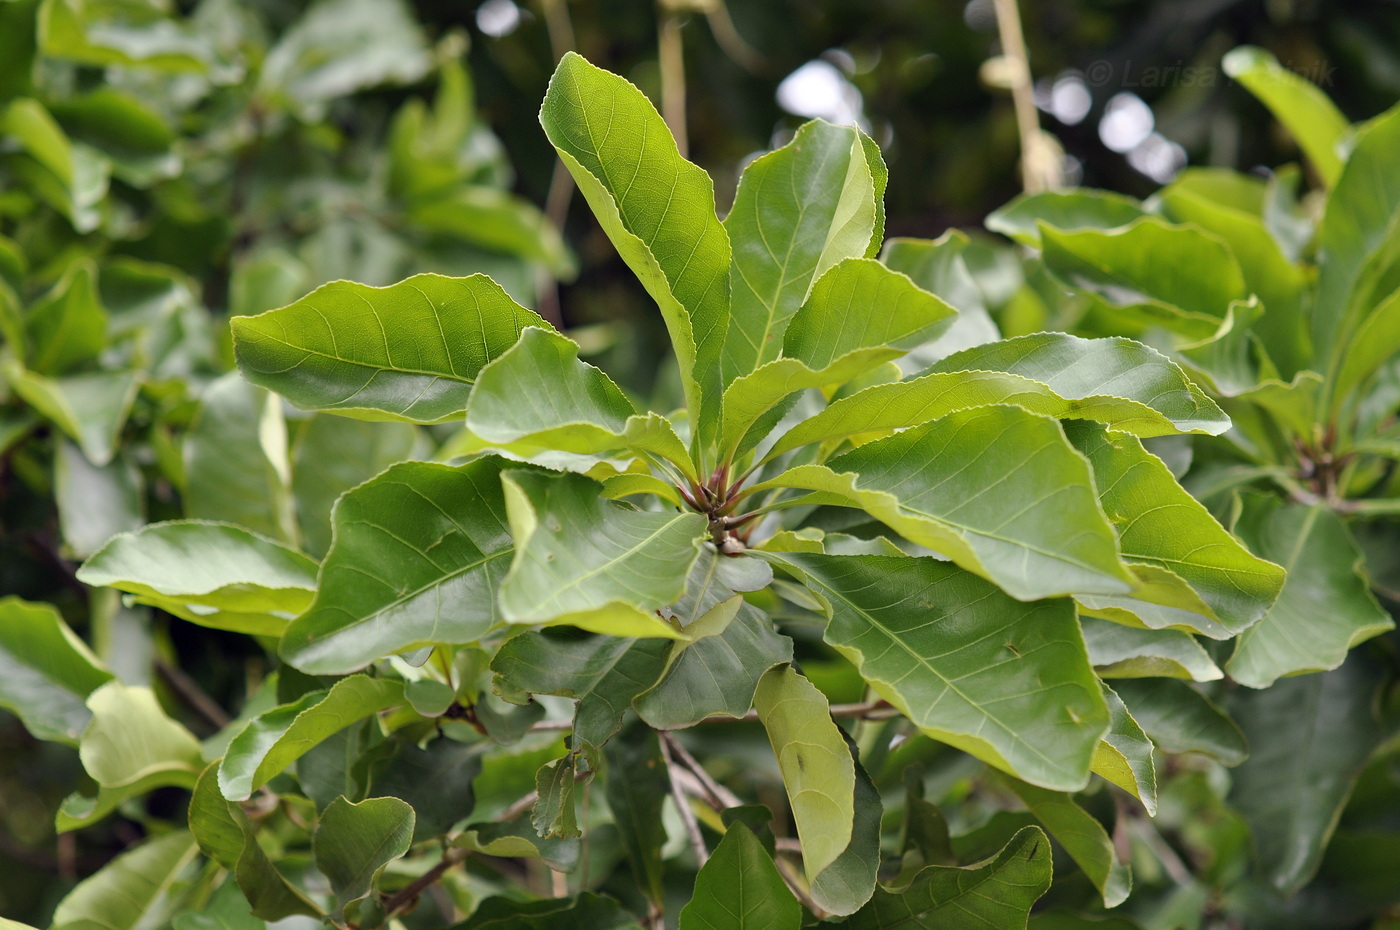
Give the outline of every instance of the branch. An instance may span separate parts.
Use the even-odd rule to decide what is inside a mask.
[[[1040,129],[1033,93],[1029,61],[1016,0],[994,0],[996,17],[1004,58],[1010,65],[1006,77],[1012,96],[1022,153],[1021,166],[1024,191],[1034,193],[1057,185],[1061,179],[1058,158],[1050,141]]]
[[[677,772],[671,749],[674,745],[674,741],[669,734],[661,732],[659,743],[661,752],[667,766],[668,780],[672,797],[675,802],[699,867],[703,867],[709,857],[697,819],[680,781],[676,776]]]
[[[157,657],[154,662],[156,671],[187,705],[213,726],[221,730],[230,724],[232,718],[188,675],[184,671]]]
[[[396,913],[410,905],[427,889],[441,878],[448,870],[466,859],[469,854],[468,850],[452,847],[445,852],[441,861],[407,886],[388,898],[383,905],[386,917],[386,921]]]

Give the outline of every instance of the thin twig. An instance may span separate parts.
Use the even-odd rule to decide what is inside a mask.
[[[776,866],[787,887],[801,903],[819,919],[824,919],[828,914],[811,897],[790,860],[783,856],[777,856],[774,860]]]
[[[685,748],[679,741],[671,738],[671,748],[675,756],[694,777],[711,797],[717,810],[727,807],[737,807],[743,804],[742,800],[713,779],[703,767]]]
[[[154,662],[156,671],[186,704],[209,723],[221,730],[231,722],[232,718],[189,676],[182,670],[166,662],[158,657]]]
[[[1021,169],[1024,191],[1033,193],[1053,187],[1058,179],[1059,168],[1053,152],[1042,134],[1034,100],[1029,61],[1016,0],[994,0],[996,18],[1004,57],[1012,66],[1008,76],[1021,146]]]
[[[385,900],[383,905],[386,919],[411,904],[428,888],[440,879],[447,871],[467,858],[469,851],[454,847],[448,849],[438,863],[413,882]]]
[[[659,744],[663,758],[666,761],[670,791],[692,847],[698,866],[703,866],[709,857],[698,821],[680,781],[677,777],[677,767],[670,748],[675,744],[669,734],[662,732],[660,736]]]

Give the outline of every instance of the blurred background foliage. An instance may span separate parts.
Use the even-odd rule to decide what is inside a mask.
[[[224,0],[0,0],[0,323],[12,348],[0,408],[0,594],[53,603],[126,681],[151,684],[200,736],[218,728],[188,686],[191,677],[223,707],[239,707],[266,657],[254,639],[186,625],[85,589],[72,568],[111,534],[153,520],[201,513],[187,476],[205,390],[231,366],[225,318],[279,306],[337,277],[381,285],[420,271],[491,274],[518,298],[571,328],[596,361],[630,390],[664,392],[662,323],[587,211],[574,204],[534,116],[557,57],[569,48],[632,80],[659,103],[682,55],[689,156],[715,176],[721,212],[747,159],[784,141],[809,116],[861,120],[881,145],[890,168],[888,234],[932,238],[955,226],[980,231],[983,217],[1020,192],[1019,141],[1011,101],[986,63],[1000,52],[992,0],[747,0],[722,7],[717,0],[560,0],[464,2]],[[1252,169],[1300,160],[1297,148],[1262,106],[1220,72],[1220,55],[1241,44],[1257,44],[1323,87],[1350,120],[1372,116],[1400,98],[1400,4],[1391,0],[1039,0],[1021,10],[1042,124],[1062,145],[1064,181],[1146,196],[1188,164]],[[52,811],[86,779],[72,748],[34,740],[13,716],[0,716],[0,913],[41,924],[62,894],[138,836],[138,826],[124,817],[56,838]],[[1245,831],[1204,774],[1187,773],[1164,799],[1162,824],[1211,868],[1236,869]],[[984,233],[965,252],[1006,335],[1054,325],[1055,302],[1025,301],[1019,262]],[[99,320],[102,338],[76,347],[62,341],[62,320]],[[148,814],[179,819],[184,794],[161,790],[145,802]],[[287,441],[314,460],[311,417],[291,422]],[[1175,926],[1166,908],[1200,912],[1203,902],[1164,897],[1154,926]],[[379,469],[368,462],[336,478],[348,488]]]

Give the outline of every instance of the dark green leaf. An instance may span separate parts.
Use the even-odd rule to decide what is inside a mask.
[[[1153,756],[1153,746],[1143,729],[1133,717],[1123,702],[1113,690],[1104,685],[1103,692],[1110,711],[1110,729],[1096,749],[1093,761],[1093,771],[1139,799],[1149,815],[1155,816],[1157,808],[1157,782]]]
[[[1248,755],[1248,748],[1239,727],[1211,701],[1186,682],[1162,678],[1146,678],[1114,681],[1115,690],[1147,734],[1164,751],[1172,753],[1199,752],[1212,756],[1229,766],[1239,765]]]
[[[661,816],[663,804],[670,792],[670,779],[656,732],[648,727],[635,723],[607,744],[604,750],[607,763],[607,802],[618,828],[624,851],[637,887],[653,904],[660,905],[664,894],[661,848],[667,838]]]
[[[1162,677],[1209,681],[1223,677],[1223,673],[1211,659],[1209,655],[1191,635],[1177,630],[1148,630],[1082,616],[1080,622],[1091,662],[1100,678],[1133,678]]]
[[[640,925],[612,899],[586,892],[572,899],[553,899],[524,902],[505,897],[487,898],[466,922],[454,926],[451,930],[640,930]]]
[[[1102,825],[1074,801],[1072,795],[1038,788],[1013,779],[1006,779],[1005,783],[1017,794],[1036,818],[1059,843],[1099,890],[1106,907],[1115,907],[1127,898],[1132,882],[1129,866],[1119,860],[1112,841]]]
[[[573,755],[566,755],[540,768],[536,777],[537,799],[533,805],[531,817],[533,827],[539,836],[545,839],[575,837],[582,835],[578,826],[575,797],[576,772]]]
[[[680,913],[679,930],[796,930],[801,926],[802,908],[787,887],[772,860],[752,831],[742,823],[734,823],[697,875],[693,897]]]
[[[107,315],[98,296],[95,269],[91,263],[80,263],[72,266],[60,281],[27,312],[25,319],[28,368],[47,377],[60,375],[95,359],[106,344]]]
[[[389,862],[405,854],[410,846],[414,830],[414,809],[397,797],[368,798],[357,804],[338,797],[322,812],[312,836],[313,853],[318,870],[329,880],[336,902],[332,917],[340,918],[347,903],[367,896],[379,871]]]
[[[423,749],[405,741],[394,741],[394,753],[375,760],[371,770],[370,790],[374,795],[400,798],[411,806],[415,813],[414,842],[445,834],[456,823],[471,815],[475,805],[472,782],[481,771],[482,757],[480,749],[448,738],[437,738]]]
[[[49,604],[29,603],[13,596],[0,600],[0,705],[15,713],[35,738],[76,744],[92,715],[84,700],[113,677]]]

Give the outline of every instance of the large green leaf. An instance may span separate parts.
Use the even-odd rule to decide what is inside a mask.
[[[1283,587],[1283,569],[1252,554],[1176,482],[1165,463],[1144,449],[1136,437],[1110,432],[1088,421],[1066,422],[1064,431],[1092,465],[1102,504],[1117,532],[1122,554],[1143,581],[1134,596],[1143,602],[1173,609],[1172,619],[1219,639],[1258,623]],[[1158,614],[1150,609],[1137,610],[1131,598],[1083,597],[1080,601],[1090,612],[1120,620],[1124,611],[1151,627],[1159,627]]]
[[[333,512],[333,541],[322,568],[320,586],[310,608],[287,628],[281,647],[282,656],[295,667],[313,674],[348,673],[392,653],[436,643],[468,643],[477,640],[500,621],[495,594],[508,568],[512,549],[500,479],[503,460],[489,457],[460,467],[414,462],[399,464],[343,496]]]
[[[0,601],[0,706],[14,712],[35,738],[76,744],[91,716],[85,698],[113,677],[82,640],[77,637],[52,606],[7,597]]]
[[[802,907],[788,889],[769,854],[751,830],[741,822],[733,823],[697,875],[693,895],[679,915],[679,930],[797,930],[801,926]]]
[[[60,832],[84,827],[107,815],[123,800],[140,795],[158,786],[192,787],[203,767],[199,743],[190,732],[163,712],[151,690],[111,681],[94,690],[86,702],[93,715],[79,741],[79,756],[85,769],[99,787],[95,799],[76,794],[66,798],[55,820]]]
[[[804,866],[814,900],[834,914],[851,914],[873,894],[878,856],[860,858],[869,868],[848,861],[868,840],[862,821],[879,810],[878,796],[869,799],[860,789],[863,779],[854,759],[852,748],[830,716],[828,701],[802,674],[787,666],[770,670],[761,679],[753,701],[776,755],[800,840]],[[839,872],[840,882],[829,878]]]
[[[35,372],[50,376],[60,375],[96,358],[106,344],[107,316],[97,291],[95,267],[89,262],[74,264],[53,289],[30,308],[25,319],[28,367]]]
[[[918,872],[908,886],[897,892],[880,889],[866,906],[848,919],[832,925],[840,930],[981,930],[992,927],[1002,930],[1025,930],[1030,908],[1049,888],[1052,868],[1050,843],[1044,833],[1034,826],[1020,829],[994,859],[966,867],[930,866]]]
[[[1014,779],[1005,779],[1005,783],[1014,791],[1035,817],[1060,844],[1099,890],[1106,907],[1115,907],[1127,898],[1132,882],[1128,865],[1120,860],[1111,839],[1100,822],[1078,805],[1071,794],[1045,790]]]
[[[113,587],[134,595],[136,602],[155,606],[200,625],[254,634],[279,635],[290,619],[310,606],[316,585],[317,563],[300,553],[270,539],[232,525],[194,521],[177,521],[146,525],[138,531],[115,536],[78,570],[79,580],[95,587]]]
[[[1357,135],[1351,152],[1330,195],[1317,235],[1319,273],[1315,309],[1312,318],[1312,339],[1320,359],[1332,364],[1337,350],[1344,346],[1371,302],[1357,285],[1368,282],[1367,259],[1396,233],[1396,212],[1400,207],[1400,168],[1393,154],[1400,146],[1400,108],[1393,108],[1367,124]]]
[[[1085,459],[1069,445],[1058,422],[1010,406],[991,406],[956,412],[833,458],[827,466],[801,465],[755,487],[759,489],[790,487],[816,491],[815,500],[862,508],[910,540],[942,552],[963,567],[992,580],[1017,599],[1029,600],[1078,592],[1128,593],[1132,577],[1119,559],[1113,531],[1098,504],[1093,479]]]
[[[1358,653],[1341,667],[1328,672],[1284,679],[1261,691],[1237,690],[1226,707],[1245,733],[1251,756],[1232,773],[1231,803],[1244,815],[1253,832],[1258,864],[1265,877],[1287,895],[1305,885],[1315,871],[1356,779],[1384,732],[1376,715],[1376,695],[1384,674]]]
[[[69,375],[61,378],[50,378],[25,370],[13,359],[8,359],[0,368],[15,393],[77,443],[92,464],[102,467],[111,462],[115,454],[119,437],[137,393],[140,382],[140,374],[133,371]]]
[[[256,790],[327,737],[379,711],[402,702],[403,686],[400,682],[355,675],[341,680],[328,690],[310,692],[294,702],[277,707],[254,718],[230,742],[218,774],[219,787],[224,797],[232,801],[246,800]]]
[[[1186,682],[1161,677],[1114,681],[1115,690],[1146,733],[1164,751],[1173,753],[1198,752],[1212,756],[1226,765],[1237,765],[1248,756],[1248,748],[1239,727],[1212,702]]]
[[[1336,183],[1343,164],[1337,149],[1349,127],[1348,121],[1321,89],[1304,78],[1281,66],[1271,53],[1253,46],[1241,46],[1227,53],[1222,60],[1222,68],[1229,77],[1241,83],[1270,109],[1275,118],[1284,124],[1306,155],[1324,184],[1330,187]]]
[[[675,629],[658,618],[654,611],[677,601],[683,593],[688,572],[698,555],[708,522],[700,513],[640,512],[600,498],[600,486],[587,477],[511,471],[503,475],[507,513],[516,547],[509,573],[499,587],[501,617],[509,623],[566,623],[599,632],[623,636],[677,636]]]
[[[1244,280],[1238,263],[1223,241],[1195,227],[1171,225],[1156,217],[1146,217],[1126,227],[1110,231],[1086,230],[1068,232],[1042,225],[1043,258],[1050,271],[1070,285],[1094,293],[1131,316],[1189,336],[1204,338],[1212,333],[1231,301],[1246,297]]]
[[[722,448],[731,452],[745,451],[757,443],[781,401],[804,389],[832,389],[928,340],[957,313],[940,299],[916,286],[907,276],[890,270],[875,260],[859,258],[839,261],[813,285],[808,299],[787,323],[781,356],[729,384],[724,393]]]
[[[491,667],[512,689],[535,694],[552,694],[577,700],[573,732],[576,740],[599,747],[621,728],[624,713],[638,695],[653,685],[663,670],[669,645],[665,638],[626,638],[586,633],[573,628],[563,627],[521,633],[503,644],[491,662]]]
[[[1080,622],[1090,659],[1099,678],[1125,678],[1163,677],[1205,681],[1223,678],[1223,673],[1210,656],[1190,634],[1176,630],[1153,630],[1127,626],[1082,615]]]
[[[279,872],[256,839],[254,826],[239,805],[228,801],[220,794],[217,777],[218,762],[210,764],[200,776],[193,790],[188,813],[189,824],[201,852],[232,872],[246,900],[245,909],[249,908],[256,917],[266,920],[276,920],[295,914],[320,916],[320,910]]]
[[[1070,791],[1086,785],[1094,749],[1109,727],[1109,714],[1089,663],[1069,600],[1017,602],[977,576],[933,559],[791,554],[772,557],[793,568],[825,603],[831,619],[823,636],[852,661],[868,684],[928,734],[1031,782]]]
[[[254,383],[280,393],[298,406],[333,411],[368,419],[396,419],[426,424],[455,418],[464,411],[470,389],[482,367],[514,344],[525,326],[547,326],[538,315],[516,304],[498,285],[482,274],[458,279],[423,273],[382,289],[345,281],[328,283],[294,304],[253,317],[236,317],[232,322],[236,354],[241,371]]]
[[[332,508],[341,495],[374,477],[392,465],[412,457],[418,438],[417,430],[410,424],[394,422],[370,422],[333,415],[317,414],[297,433],[292,450],[292,486],[297,518],[305,551],[317,558],[324,557],[332,542]]]
[[[540,110],[540,122],[613,244],[660,308],[679,362],[688,406],[696,420],[702,445],[716,427],[721,388],[720,360],[729,324],[730,239],[716,216],[712,181],[705,171],[682,158],[665,123],[640,90],[622,78],[591,65],[577,54],[568,53],[560,60]]]
[[[1306,506],[1289,504],[1272,497],[1251,494],[1242,496],[1242,509],[1235,528],[1255,552],[1278,561],[1288,572],[1281,594],[1262,620],[1239,635],[1234,651],[1225,667],[1234,680],[1254,688],[1267,688],[1282,676],[1338,668],[1354,645],[1395,627],[1393,621],[1372,594],[1363,569],[1363,555],[1341,518],[1325,504]]]
[[[1105,685],[1103,692],[1110,711],[1110,729],[1096,749],[1092,767],[1094,772],[1139,799],[1149,815],[1155,816],[1157,808],[1157,784],[1152,742],[1116,693]]]
[[[184,507],[187,517],[233,523],[294,546],[298,537],[291,493],[291,474],[286,430],[279,397],[248,383],[236,372],[229,372],[205,390],[200,411],[184,443],[185,472]]]
[[[805,301],[813,283],[842,258],[866,257],[879,244],[876,183],[859,130],[815,120],[802,125],[790,143],[753,161],[741,175],[733,207],[724,221],[734,250],[730,271],[731,315],[722,364],[726,384],[779,356],[788,322]]]
[[[1004,206],[992,211],[985,220],[986,227],[1028,246],[1037,247],[1041,244],[1040,223],[1059,230],[1110,229],[1126,226],[1147,215],[1141,205],[1129,197],[1113,192],[1090,189],[1047,191],[1022,194]]]
[[[387,863],[405,854],[411,843],[414,830],[414,809],[399,798],[386,797],[370,798],[355,804],[342,797],[331,802],[321,814],[312,836],[313,855],[318,869],[329,880],[336,904],[331,917],[340,919],[346,904],[369,895],[374,879]]]
[[[151,839],[117,857],[80,883],[60,902],[53,913],[52,930],[138,930],[159,921],[162,907],[167,904],[173,888],[198,853],[192,834],[182,830]]]

